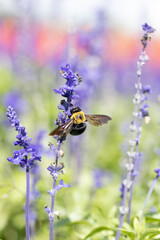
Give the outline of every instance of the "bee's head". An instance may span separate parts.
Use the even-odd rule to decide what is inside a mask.
[[[75,107],[70,110],[70,111],[72,115],[75,113],[80,112],[82,110],[78,107]]]

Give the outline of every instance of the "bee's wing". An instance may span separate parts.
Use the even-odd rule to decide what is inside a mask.
[[[112,118],[106,115],[85,115],[86,119],[87,120],[89,124],[96,126],[100,126],[107,123],[109,120],[112,120]]]
[[[68,122],[61,125],[52,131],[49,135],[51,136],[58,135],[60,137],[67,136],[65,135],[69,134],[72,128],[74,120],[72,119],[71,118]]]

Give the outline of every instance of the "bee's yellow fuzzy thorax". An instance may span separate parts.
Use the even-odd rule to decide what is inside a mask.
[[[74,124],[80,124],[85,122],[86,120],[84,113],[81,111],[74,113],[71,117],[71,119],[74,119]]]

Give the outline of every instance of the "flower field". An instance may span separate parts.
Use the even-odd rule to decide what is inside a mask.
[[[1,15],[0,26],[0,169],[0,239],[5,240],[40,240],[44,239],[55,240],[121,240],[125,239],[138,240],[160,239],[160,167],[159,163],[160,153],[160,72],[159,68],[160,42],[157,36],[158,30],[148,22],[139,22],[139,29],[137,33],[132,34],[121,28],[117,29],[110,22],[105,9],[100,9],[94,12],[94,21],[70,25],[66,22],[60,21],[57,14],[54,22],[37,20],[30,8],[20,5],[18,14]]]

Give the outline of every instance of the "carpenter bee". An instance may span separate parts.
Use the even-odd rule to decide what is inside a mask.
[[[75,107],[71,109],[71,115],[69,121],[59,126],[55,129],[48,135],[52,136],[57,135],[60,137],[58,138],[66,137],[69,133],[72,135],[79,135],[83,133],[86,129],[86,125],[87,126],[85,122],[87,122],[92,125],[95,126],[100,126],[107,123],[112,118],[106,115],[90,115],[84,114],[84,113],[79,107]]]

